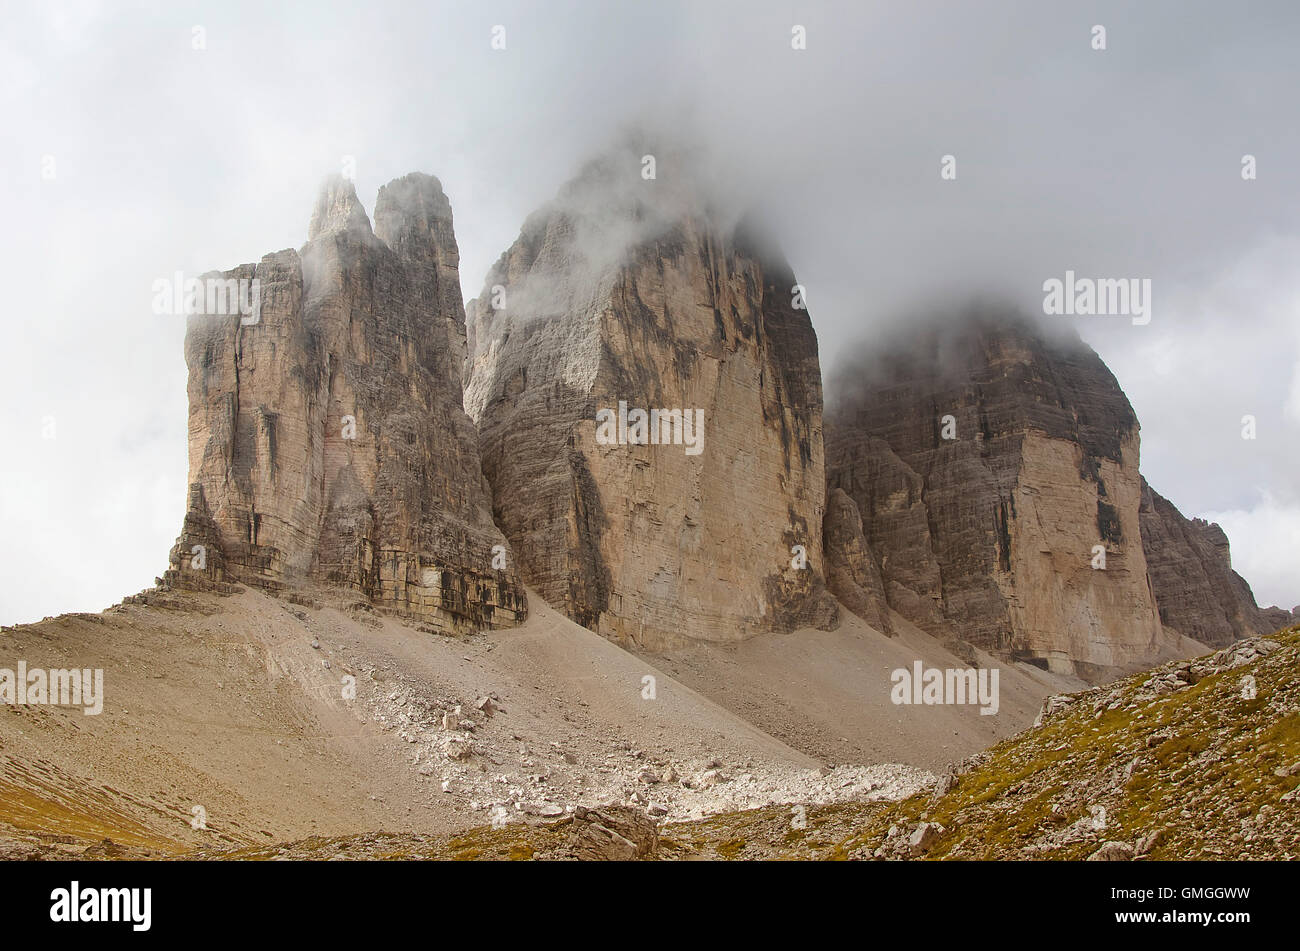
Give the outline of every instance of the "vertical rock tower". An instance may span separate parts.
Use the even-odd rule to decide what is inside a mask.
[[[645,178],[642,148],[619,148],[592,163],[549,204],[528,218],[519,237],[490,272],[481,296],[467,305],[470,332],[464,405],[479,427],[484,469],[492,486],[495,516],[517,552],[522,575],[552,604],[580,623],[617,641],[654,649],[683,640],[730,641],[762,631],[837,624],[839,611],[822,582],[821,557],[825,489],[822,435],[822,396],[816,337],[787,262],[752,223],[712,205],[686,179],[694,176],[686,156],[659,156],[654,179]],[[641,443],[636,411],[655,414]],[[695,426],[677,442],[677,413]]]
[[[288,249],[208,279],[256,281],[259,306],[255,315],[202,313],[189,317],[185,345],[189,376],[189,512],[172,557],[171,580],[183,584],[226,580],[273,588],[313,581],[349,587],[380,608],[452,630],[512,625],[525,616],[525,600],[505,538],[492,522],[489,489],[482,473],[474,426],[463,410],[460,375],[465,355],[464,318],[450,205],[436,177],[413,173],[380,189],[373,228],[350,183],[338,177],[326,183],[313,210],[307,244],[298,252]]]

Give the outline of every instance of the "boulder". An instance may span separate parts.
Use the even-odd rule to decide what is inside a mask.
[[[574,814],[574,822],[568,840],[568,851],[575,858],[586,860],[615,861],[629,861],[651,857],[657,847],[659,839],[657,822],[639,810],[628,806],[609,805],[594,809],[579,807]]]

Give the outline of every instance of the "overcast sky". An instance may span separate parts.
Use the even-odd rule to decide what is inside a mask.
[[[205,3],[11,3],[0,38],[0,181],[8,218],[0,240],[7,344],[0,348],[0,396],[6,435],[0,457],[0,623],[104,607],[153,583],[181,526],[187,481],[184,318],[153,314],[151,283],[179,271],[194,275],[302,244],[318,183],[353,158],[358,192],[370,212],[380,184],[414,169],[439,175],[453,205],[465,296],[476,295],[489,266],[515,237],[524,218],[628,124],[653,124],[695,144],[769,215],[806,291],[828,378],[838,356],[920,302],[984,291],[1041,310],[1044,280],[1065,275],[1153,280],[1153,319],[1070,317],[1118,376],[1142,423],[1142,471],[1181,511],[1223,523],[1238,567],[1264,604],[1300,602],[1300,55],[1300,3],[1280,2],[944,3],[489,2],[304,4],[298,10],[224,0]],[[955,156],[956,180],[940,178],[942,156]],[[1256,417],[1257,439],[1240,438],[1245,414]],[[1257,179],[1242,179],[1245,154],[1256,156]],[[806,28],[806,49],[792,49],[793,26]],[[1095,24],[1106,27],[1106,50],[1093,49]],[[491,48],[496,25],[504,26],[505,49]]]

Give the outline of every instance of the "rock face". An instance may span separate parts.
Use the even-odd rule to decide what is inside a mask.
[[[283,250],[218,277],[258,281],[260,310],[254,315],[204,313],[189,317],[185,345],[189,374],[190,509],[172,558],[171,580],[180,583],[235,581],[273,588],[314,580],[351,588],[381,608],[454,630],[514,624],[527,610],[505,539],[492,522],[489,491],[481,470],[475,429],[463,410],[460,376],[466,346],[451,208],[436,178],[413,174],[384,186],[377,199],[374,232],[351,184],[339,178],[327,183],[312,214],[308,241],[301,251]]]
[[[1231,570],[1226,537],[1219,526],[1185,518],[1138,473],[1139,427],[1135,414],[1109,369],[1075,334],[1012,315],[978,309],[957,320],[902,333],[867,357],[842,382],[845,395],[825,427],[829,497],[825,555],[830,586],[844,604],[873,624],[880,613],[879,599],[860,597],[854,587],[874,593],[877,569],[887,605],[938,637],[955,633],[975,646],[1087,678],[1103,678],[1179,651],[1177,634],[1215,647],[1295,623],[1287,610],[1258,608],[1247,583]],[[841,490],[857,508],[835,502]],[[860,516],[862,542],[855,537],[855,516]]]
[[[1148,581],[1139,523],[1138,422],[1111,372],[1081,340],[1052,337],[1026,320],[980,312],[961,322],[923,327],[881,349],[845,381],[847,398],[826,426],[827,468],[830,490],[842,489],[858,506],[867,547],[878,564],[888,603],[911,621],[938,635],[953,630],[975,646],[1067,673],[1098,677],[1158,655],[1165,641]],[[828,547],[827,563],[852,556]]]
[[[479,298],[469,303],[469,354],[465,406],[479,427],[484,469],[493,488],[494,514],[517,552],[522,575],[544,598],[576,621],[615,640],[653,649],[688,638],[731,641],[759,631],[838,623],[837,608],[820,577],[824,486],[821,383],[815,335],[806,310],[795,307],[794,277],[786,261],[748,224],[708,210],[680,183],[682,168],[661,157],[657,180],[645,180],[639,150],[613,154],[592,164],[551,203],[528,218],[517,241],[496,263]],[[638,428],[639,413],[682,411],[650,422],[647,432]]]
[[[1228,538],[1219,525],[1198,518],[1186,519],[1177,508],[1143,481],[1140,522],[1147,563],[1162,622],[1166,627],[1213,647],[1223,647],[1239,639],[1272,632],[1296,622],[1291,613],[1278,608],[1259,609],[1248,583],[1231,568]]]
[[[863,531],[861,517],[856,504],[841,488],[834,488],[828,494],[823,533],[827,586],[845,607],[885,634],[893,634],[887,598],[879,566],[869,550]]]

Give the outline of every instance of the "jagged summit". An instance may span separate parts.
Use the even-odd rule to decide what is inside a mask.
[[[349,181],[328,179],[315,206],[307,243],[300,252],[283,251],[224,275],[259,281],[261,308],[254,321],[237,315],[192,317],[186,335],[190,407],[190,505],[183,532],[172,554],[171,580],[181,584],[232,580],[271,588],[322,582],[351,588],[379,607],[452,629],[513,624],[524,615],[524,598],[506,540],[493,523],[473,425],[463,411],[459,374],[465,353],[458,261],[449,205],[436,178],[414,174],[385,186],[376,205],[376,236]]]
[[[328,177],[320,191],[313,209],[308,230],[308,240],[314,240],[329,233],[344,232],[368,235],[373,234],[369,218],[356,194],[354,184],[349,180],[338,174]]]
[[[408,174],[381,187],[375,205],[375,234],[401,256],[409,260],[430,265],[438,269],[435,279],[443,295],[444,313],[464,313],[458,274],[459,258],[454,235],[452,209],[439,179],[431,175],[416,172]]]

